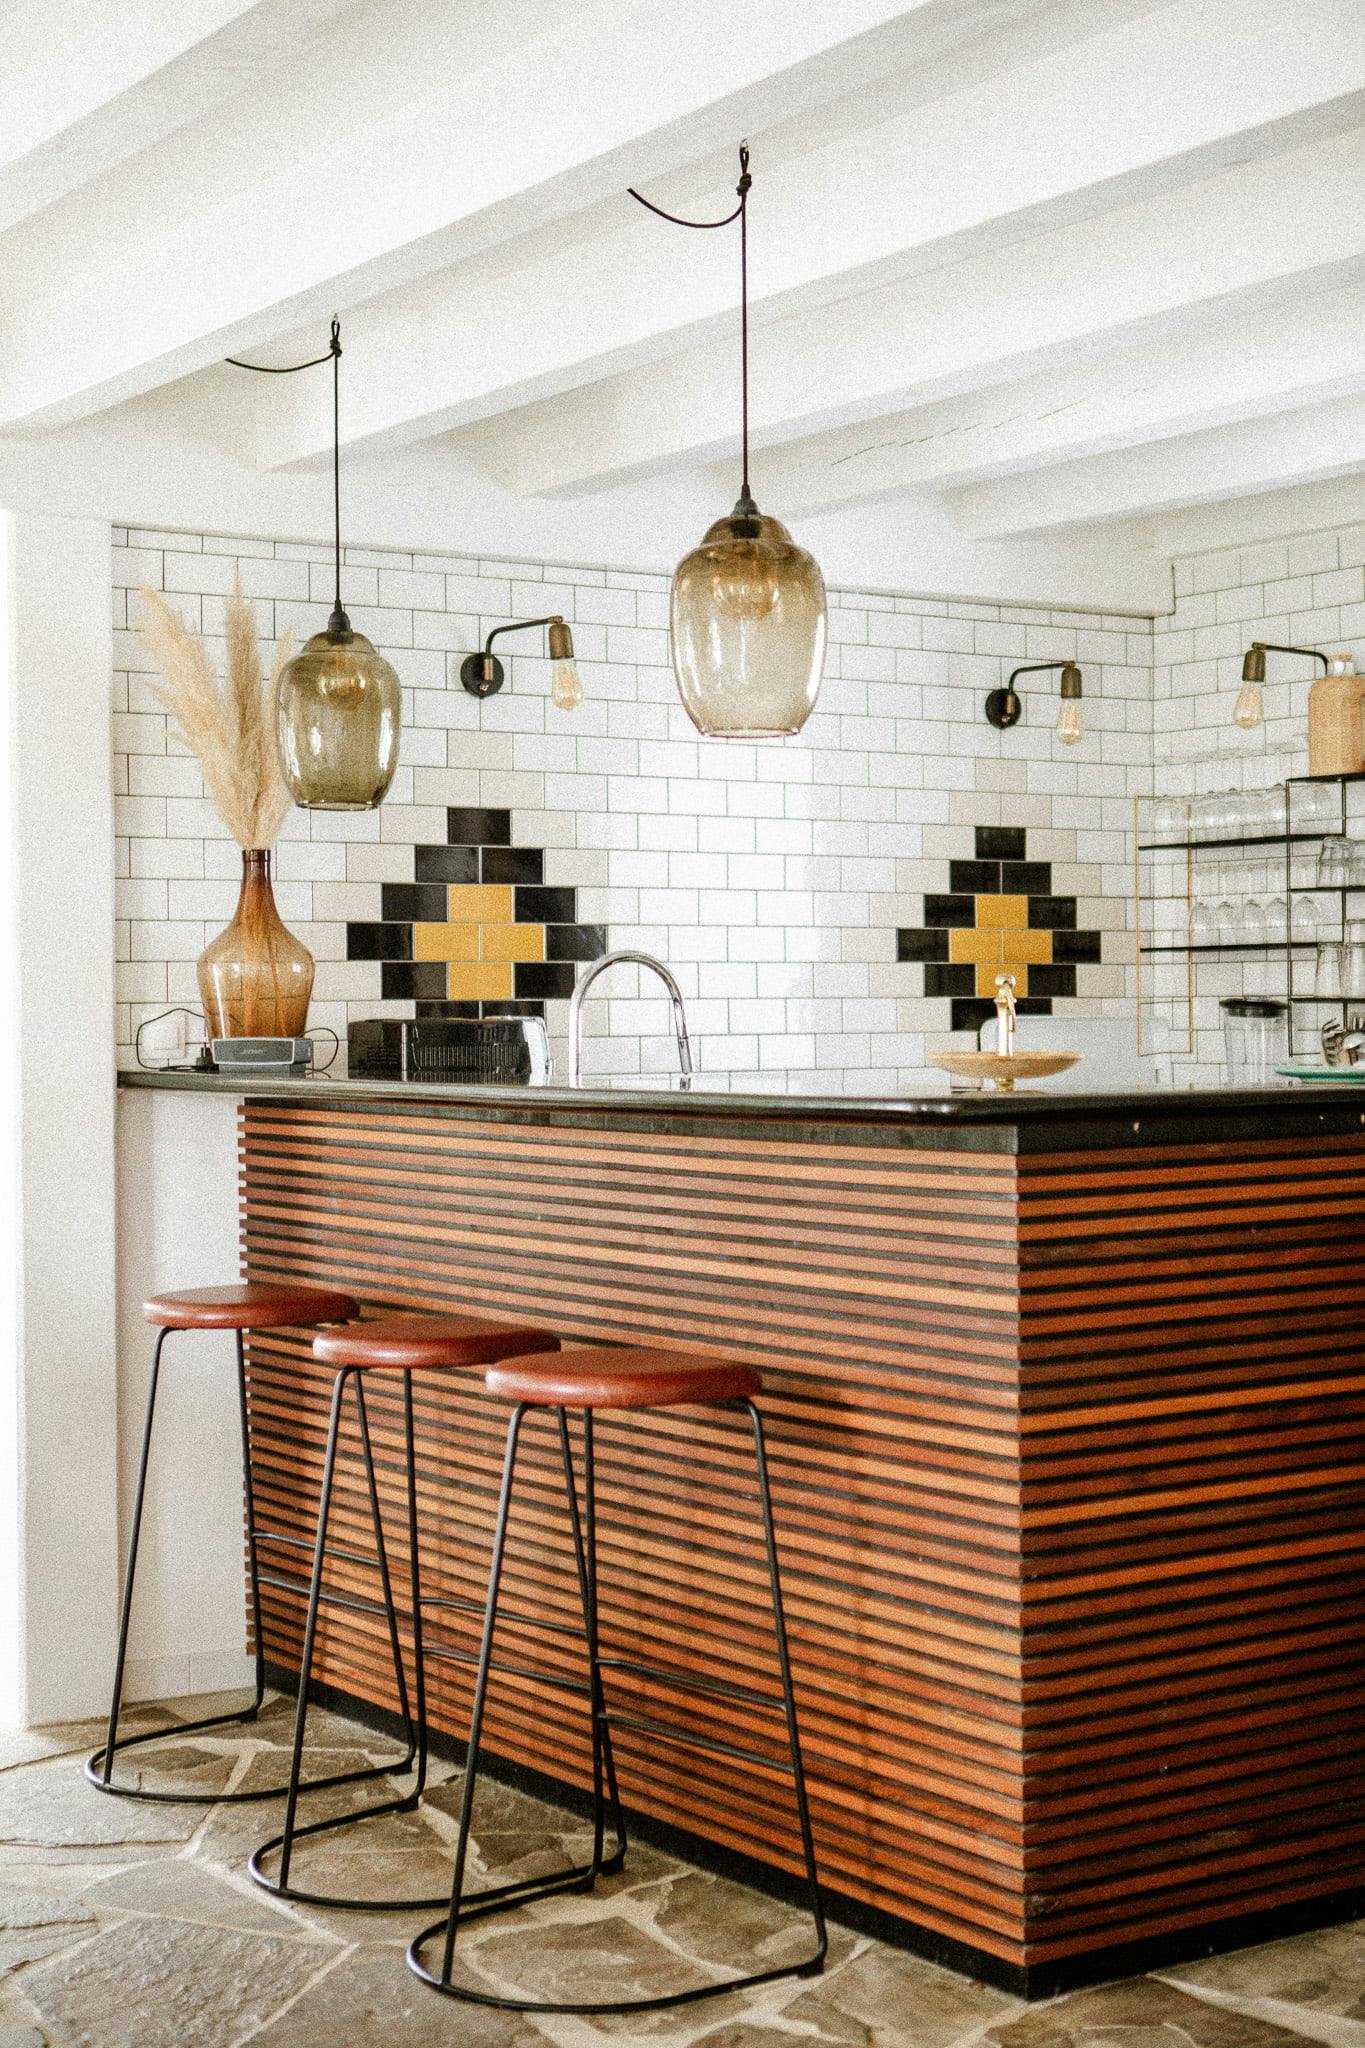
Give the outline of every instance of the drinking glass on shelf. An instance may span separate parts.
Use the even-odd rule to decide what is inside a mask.
[[[1208,888],[1207,884],[1197,889],[1191,903],[1189,921],[1189,942],[1197,946],[1205,946],[1215,943],[1218,936],[1214,911]]]
[[[1189,799],[1182,797],[1165,797],[1154,801],[1150,816],[1150,828],[1152,839],[1160,845],[1183,843],[1187,835],[1189,823]]]
[[[1365,839],[1350,838],[1346,841],[1347,851],[1347,885],[1354,889],[1365,889]]]
[[[1274,870],[1267,870],[1265,895],[1263,901],[1265,938],[1268,943],[1282,944],[1288,935],[1288,904],[1281,885],[1277,885]]]
[[[1222,943],[1236,943],[1242,936],[1242,907],[1237,886],[1237,869],[1225,865],[1219,872],[1218,892],[1213,914],[1216,936]]]
[[[1236,936],[1240,943],[1252,945],[1264,944],[1267,936],[1267,916],[1264,898],[1266,887],[1266,871],[1261,869],[1246,871],[1246,892],[1241,899]]]
[[[1324,838],[1319,855],[1317,867],[1317,884],[1323,888],[1344,888],[1348,883],[1350,871],[1350,844],[1342,835],[1332,835]]]
[[[1288,789],[1290,831],[1295,832],[1310,832],[1331,827],[1339,822],[1341,814],[1339,788],[1334,784],[1325,783],[1297,782]]]
[[[1346,925],[1343,951],[1341,993],[1343,997],[1359,1000],[1365,997],[1365,922],[1351,921]]]
[[[1342,993],[1345,948],[1339,941],[1318,944],[1313,992],[1315,997],[1330,1000],[1337,1000]]]
[[[1293,897],[1290,919],[1290,937],[1297,942],[1312,943],[1317,939],[1325,921],[1325,910],[1323,900],[1312,894],[1298,894]]]

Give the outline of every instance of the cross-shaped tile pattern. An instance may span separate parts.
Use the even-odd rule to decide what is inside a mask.
[[[386,1000],[414,1000],[417,1015],[543,1014],[545,1000],[571,996],[578,962],[599,958],[606,950],[606,927],[578,921],[576,888],[544,883],[544,850],[512,845],[511,810],[451,806],[448,811],[446,843],[413,848],[413,881],[382,884],[380,921],[347,923],[347,959],[381,961],[382,995]]]
[[[1054,999],[1076,995],[1076,965],[1101,962],[1101,933],[1077,928],[1077,898],[1053,893],[1051,862],[1028,860],[1025,828],[981,825],[975,829],[974,857],[949,861],[946,891],[923,896],[922,924],[897,931],[897,958],[903,962],[923,962],[925,995],[950,999],[952,1030],[975,1030],[994,1012],[995,977],[1007,972],[1015,976],[1018,1007],[1022,1014],[1051,1014]]]

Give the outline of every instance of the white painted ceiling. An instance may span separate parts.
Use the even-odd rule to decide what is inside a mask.
[[[722,213],[732,201],[738,138],[750,139],[754,477],[759,502],[884,583],[921,557],[983,587],[1001,562],[1155,555],[1200,528],[1190,508],[1355,480],[1365,468],[1365,5],[1353,0],[768,0],[253,0],[14,0],[0,10],[0,497],[78,473],[97,448],[159,448],[218,480],[236,523],[317,485],[332,431],[327,376],[255,380],[222,367],[228,353],[277,362],[322,350],[331,313],[343,319],[347,475],[516,541],[519,511],[530,551],[599,523],[619,555],[634,520],[646,560],[736,495],[738,436],[737,238],[672,230],[629,200],[632,182],[675,210]]]

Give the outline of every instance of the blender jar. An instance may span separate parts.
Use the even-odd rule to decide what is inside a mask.
[[[1287,1059],[1287,1004],[1265,997],[1224,998],[1220,1005],[1224,1018],[1225,1078],[1229,1086],[1265,1086],[1275,1082],[1277,1067]]]

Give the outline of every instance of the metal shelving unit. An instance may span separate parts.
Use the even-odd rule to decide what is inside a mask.
[[[1365,915],[1365,884],[1324,884],[1294,881],[1295,850],[1312,848],[1331,836],[1348,836],[1350,786],[1365,781],[1365,772],[1342,776],[1293,776],[1282,783],[1284,830],[1269,832],[1172,839],[1142,836],[1142,804],[1157,801],[1152,798],[1134,800],[1134,896],[1137,967],[1138,1046],[1143,1051],[1144,1004],[1160,999],[1143,995],[1143,962],[1189,963],[1179,1001],[1185,1012],[1185,1051],[1195,1050],[1196,962],[1209,957],[1283,957],[1282,995],[1288,1006],[1288,1040],[1291,1057],[1296,1054],[1294,1018],[1307,1010],[1340,1010],[1346,1022],[1352,1009],[1365,1012],[1365,997],[1303,992],[1300,957],[1323,943],[1344,942],[1352,896],[1358,896]],[[1194,940],[1192,936],[1195,863],[1205,855],[1282,848],[1286,926],[1283,938]],[[1292,936],[1293,900],[1306,896],[1338,899],[1337,931],[1305,939]],[[1307,828],[1294,824],[1295,789],[1333,786],[1339,791],[1338,816],[1331,823],[1320,821]],[[1143,888],[1143,857],[1174,856],[1183,866],[1183,891],[1154,892]],[[1158,903],[1183,908],[1184,940],[1143,939]]]

